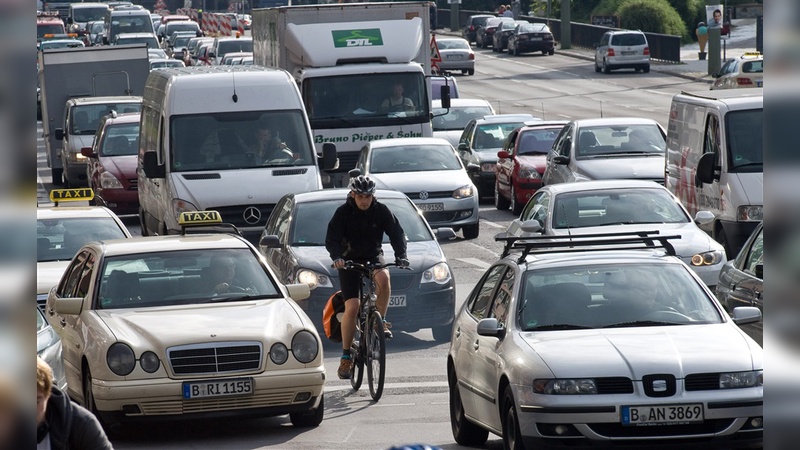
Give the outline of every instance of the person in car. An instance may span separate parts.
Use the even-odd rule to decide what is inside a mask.
[[[256,159],[262,163],[266,163],[275,160],[280,160],[294,157],[293,153],[288,147],[271,129],[266,126],[262,126],[257,128],[255,136],[256,140],[255,144],[251,147],[251,151],[256,154]]]
[[[404,88],[401,82],[395,82],[392,87],[392,92],[391,96],[385,99],[380,106],[380,112],[397,112],[414,111],[415,107],[413,101],[408,97],[404,97]]]

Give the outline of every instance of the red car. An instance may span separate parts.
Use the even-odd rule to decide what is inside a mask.
[[[81,153],[88,158],[87,169],[87,177],[90,186],[94,191],[94,203],[108,208],[119,215],[138,214],[139,205],[137,185],[137,156],[139,144],[140,112],[119,114],[113,112],[103,117],[91,147],[82,148]]]
[[[498,153],[498,159],[495,169],[496,173],[495,190],[495,205],[498,210],[506,210],[510,206],[514,215],[519,215],[528,200],[542,185],[542,175],[546,167],[546,157],[556,137],[567,121],[540,121],[536,122],[528,122],[508,135],[503,147]]]

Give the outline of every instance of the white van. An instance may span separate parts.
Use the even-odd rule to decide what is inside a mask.
[[[725,247],[728,257],[733,258],[762,219],[763,193],[763,88],[745,90],[685,92],[673,96],[668,123],[665,186],[679,198],[693,216],[699,210],[711,210],[715,216],[714,222],[699,225]]]
[[[309,123],[298,89],[290,75],[282,70],[251,66],[240,67],[221,66],[159,69],[150,73],[144,94],[137,170],[142,235],[161,235],[179,233],[178,217],[182,211],[217,210],[225,222],[235,225],[249,238],[257,238],[277,201],[285,194],[311,191],[323,188]],[[264,160],[257,149],[257,135],[265,128],[271,129],[283,143],[284,156]],[[323,167],[330,169],[336,165],[335,145],[323,149]]]

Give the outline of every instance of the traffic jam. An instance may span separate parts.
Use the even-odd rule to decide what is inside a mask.
[[[542,118],[539,113],[507,113],[465,87],[476,75],[476,52],[483,47],[518,58],[524,52],[558,53],[548,26],[486,14],[472,16],[450,35],[432,32],[430,2],[389,2],[275,6],[212,12],[186,7],[170,12],[160,0],[153,11],[127,1],[44,4],[37,13],[37,109],[49,183],[37,209],[37,353],[49,371],[46,398],[61,398],[89,412],[104,438],[135,423],[226,417],[282,417],[297,429],[314,430],[339,407],[337,371],[339,346],[322,314],[350,286],[342,268],[355,245],[332,243],[332,223],[344,205],[355,205],[352,220],[374,220],[377,205],[405,235],[401,246],[387,233],[373,245],[390,267],[391,288],[369,299],[383,315],[387,349],[364,357],[370,386],[377,360],[398,358],[397,337],[424,331],[442,350],[439,363],[445,400],[437,406],[448,420],[454,446],[513,449],[602,445],[760,447],[763,439],[763,173],[761,68],[757,82],[716,81],[710,88],[673,94],[662,123],[645,117]],[[598,72],[627,68],[647,74],[652,66],[644,32],[618,29],[602,36],[603,56],[587,64]],[[472,279],[456,276],[454,244],[487,245],[497,247],[497,258],[482,258]],[[728,60],[723,72],[754,72],[764,64],[758,53]],[[487,224],[488,212],[508,215],[503,225]],[[350,311],[342,303],[337,318],[346,327]],[[618,56],[641,52],[626,62]]]

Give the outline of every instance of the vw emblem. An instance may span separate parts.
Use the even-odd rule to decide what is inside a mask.
[[[255,224],[259,222],[261,218],[261,213],[259,209],[253,206],[250,206],[245,209],[243,213],[243,218],[246,223],[251,225]]]
[[[654,380],[652,384],[653,390],[655,392],[665,392],[667,389],[667,384],[666,380]]]
[[[426,191],[421,191],[419,194],[419,198],[422,200],[427,200],[429,197],[429,193]]]

